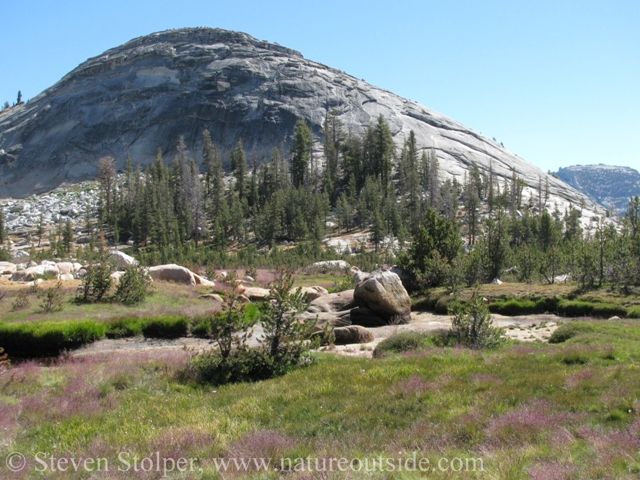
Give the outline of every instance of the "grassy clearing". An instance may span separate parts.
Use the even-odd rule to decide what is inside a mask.
[[[276,463],[282,457],[408,458],[416,451],[418,458],[425,457],[435,469],[428,478],[556,479],[635,478],[640,474],[640,400],[640,327],[631,321],[607,322],[575,322],[573,335],[556,345],[511,345],[491,352],[427,346],[418,351],[370,360],[321,355],[317,363],[274,380],[215,388],[181,382],[180,372],[188,360],[187,353],[122,355],[118,357],[69,359],[46,369],[33,362],[22,363],[0,377],[0,457],[17,450],[25,454],[34,479],[35,453],[47,451],[59,457],[101,456],[117,467],[119,451],[143,458],[158,450],[162,457],[198,457],[196,474],[169,478],[233,478],[229,473],[218,475],[212,457],[272,457]],[[482,458],[484,471],[451,473],[436,470],[439,458]],[[425,478],[423,473],[351,473],[348,478]],[[286,478],[345,478],[344,472],[327,475],[292,472]],[[281,478],[278,471],[242,473],[235,478]],[[47,474],[47,478],[87,478],[68,472]],[[132,478],[131,472],[114,472],[106,478]],[[158,478],[158,474],[139,475],[135,478]],[[4,478],[11,478],[5,468],[0,474]]]
[[[49,313],[43,313],[40,307],[41,299],[34,293],[29,294],[31,306],[17,311],[11,311],[11,305],[14,297],[20,291],[29,291],[29,287],[23,286],[18,290],[8,291],[0,306],[2,313],[0,320],[6,323],[40,322],[45,321],[73,321],[91,319],[98,321],[107,321],[123,317],[143,316],[147,317],[163,315],[178,315],[195,316],[209,311],[216,305],[212,300],[199,297],[204,293],[209,293],[211,289],[204,287],[194,287],[165,282],[153,282],[153,293],[143,303],[130,307],[114,303],[78,304],[74,302],[76,286],[67,286],[65,281],[64,311]],[[55,285],[55,280],[41,284],[38,290],[43,291]]]

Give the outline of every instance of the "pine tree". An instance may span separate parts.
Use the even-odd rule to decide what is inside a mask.
[[[435,151],[431,148],[429,156],[429,172],[428,176],[429,182],[429,207],[433,208],[437,210],[440,206],[440,185],[438,177],[439,167],[439,163],[435,154]]]
[[[419,187],[420,185],[417,144],[415,134],[413,130],[411,130],[408,138],[405,142],[401,157],[400,174],[401,183],[400,188],[401,196],[403,204],[404,218],[410,229],[414,232],[419,228],[422,214]]]
[[[479,221],[479,212],[480,200],[478,192],[478,180],[479,178],[477,166],[475,164],[472,173],[467,178],[466,183],[464,186],[464,197],[465,211],[467,219],[468,237],[468,245],[474,245],[476,241],[477,228]],[[476,175],[473,174],[474,171]]]
[[[70,220],[68,218],[65,223],[64,232],[63,230],[62,239],[64,250],[66,254],[71,254],[71,246],[73,242],[73,234],[74,234],[72,225]]]
[[[6,231],[5,220],[4,211],[2,207],[0,207],[0,246],[5,244],[6,240],[7,240],[6,235]],[[41,217],[42,219],[42,214]]]
[[[342,149],[342,144],[345,138],[345,135],[342,129],[343,124],[339,118],[339,111],[332,110],[327,113],[322,132],[325,138],[324,143],[324,153],[326,165],[325,170],[324,188],[330,195],[332,206],[335,206],[337,199],[337,188],[339,181],[339,156]]]
[[[306,184],[308,174],[309,164],[312,153],[312,139],[311,132],[305,120],[301,118],[296,124],[293,137],[291,164],[291,175],[293,186],[296,188]]]
[[[235,189],[238,193],[239,199],[241,200],[245,198],[245,178],[247,170],[247,164],[245,151],[244,151],[242,139],[239,139],[236,148],[231,153],[231,165],[233,173],[236,179]]]

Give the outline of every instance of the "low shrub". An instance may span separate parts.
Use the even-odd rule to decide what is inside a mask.
[[[458,344],[472,348],[493,348],[498,346],[502,341],[503,329],[493,327],[493,322],[487,306],[481,298],[474,294],[474,295],[467,304],[462,304],[457,302],[450,307],[449,312],[452,317],[452,326],[450,330],[451,338]]]
[[[61,281],[58,281],[55,286],[55,287],[47,289],[42,295],[43,299],[41,304],[41,308],[44,313],[56,312],[64,310],[64,290]]]
[[[640,318],[640,306],[636,305],[628,309],[626,317],[636,319]]]
[[[27,294],[25,291],[20,291],[14,299],[12,303],[12,310],[15,311],[26,308],[28,308],[31,304]]]
[[[381,358],[388,354],[405,352],[422,349],[428,346],[445,346],[449,344],[449,335],[447,330],[435,330],[437,331],[423,332],[405,331],[391,336],[379,343],[376,347],[373,353],[374,358]]]
[[[556,309],[558,301],[556,298],[540,298],[536,299],[526,298],[515,298],[517,299],[499,300],[489,305],[489,312],[507,316],[511,316],[533,314],[548,312],[554,312]]]
[[[583,334],[593,333],[596,330],[593,326],[585,322],[569,322],[562,325],[554,331],[549,340],[549,343],[555,344],[567,342],[566,341]]]
[[[77,348],[85,344],[104,338],[107,330],[107,324],[90,321],[83,321],[81,322],[46,322],[11,324],[0,324],[0,344],[4,345],[8,355],[16,357],[48,357],[57,356],[64,351]]]
[[[558,304],[556,310],[559,315],[570,317],[579,317],[583,316],[587,317],[608,318],[614,316],[626,317],[627,313],[626,308],[622,306],[608,303],[595,303],[573,300],[561,300]]]
[[[272,360],[263,349],[256,349],[243,347],[232,351],[225,359],[216,351],[211,351],[197,356],[192,359],[188,370],[192,379],[200,383],[209,383],[215,385],[222,385],[230,383],[247,382],[264,380],[276,376],[276,371]]]
[[[189,318],[184,316],[163,316],[152,318],[146,321],[142,329],[142,332],[145,337],[152,338],[156,338],[173,339],[187,336],[191,322]]]
[[[111,339],[132,337],[142,335],[145,324],[146,326],[146,322],[143,318],[137,317],[126,317],[113,320],[107,323],[107,328],[106,337]]]

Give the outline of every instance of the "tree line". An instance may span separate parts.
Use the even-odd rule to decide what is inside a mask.
[[[102,158],[99,171],[101,193],[97,212],[88,219],[89,224],[95,216],[100,227],[105,227],[116,242],[130,238],[136,251],[161,251],[187,249],[224,251],[231,247],[262,246],[270,248],[280,241],[311,242],[318,246],[327,233],[326,223],[330,217],[341,231],[366,230],[376,250],[385,248],[385,240],[394,240],[402,253],[399,261],[420,286],[485,282],[506,276],[525,282],[555,282],[569,274],[584,287],[610,282],[627,290],[640,279],[640,240],[638,234],[640,211],[637,198],[632,200],[621,226],[602,216],[583,223],[581,206],[570,206],[563,212],[549,204],[549,184],[540,180],[537,185],[528,185],[513,169],[510,178],[498,177],[491,166],[485,170],[474,164],[460,183],[454,178],[441,181],[435,149],[419,148],[413,130],[397,152],[389,125],[382,115],[360,135],[346,131],[337,111],[329,111],[322,126],[323,154],[314,156],[312,131],[304,120],[297,121],[290,151],[274,148],[268,161],[249,164],[241,139],[225,161],[219,147],[212,142],[209,131],[203,131],[202,164],[197,163],[181,137],[171,164],[166,163],[161,150],[148,168],[134,168],[132,158],[127,159],[123,175],[116,176],[114,159]],[[230,175],[226,174],[222,163],[230,163]],[[525,186],[531,194],[525,199]]]

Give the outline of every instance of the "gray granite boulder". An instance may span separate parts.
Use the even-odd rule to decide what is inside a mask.
[[[365,314],[370,314],[382,320],[386,324],[401,324],[410,322],[411,300],[398,275],[392,272],[384,270],[378,270],[364,276],[360,275],[359,280],[354,291],[354,302],[356,306],[366,309]],[[362,310],[352,311],[352,323],[357,324],[359,319],[364,316]]]

